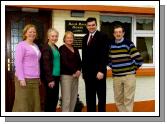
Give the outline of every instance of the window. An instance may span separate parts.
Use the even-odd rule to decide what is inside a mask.
[[[153,63],[153,37],[136,37],[136,44],[137,48],[141,54],[142,58],[143,56],[144,62],[145,63]]]
[[[136,19],[136,30],[153,30],[153,19]]]
[[[111,39],[114,39],[113,32],[113,27],[116,25],[122,25],[124,27],[125,31],[125,36],[123,37],[130,39],[131,41],[131,37],[132,31],[131,33],[132,21],[132,17],[126,16],[117,16],[113,15],[115,16],[109,15],[101,15],[100,18],[101,27],[101,31],[105,32]]]
[[[118,24],[123,26],[125,29],[125,35],[124,37],[129,39],[134,43],[138,50],[141,54],[144,60],[144,65],[142,66],[147,67],[154,66],[154,48],[153,50],[154,44],[154,22],[154,16],[133,15],[114,14],[108,14],[102,13],[100,17],[100,27],[101,31],[107,33],[110,38],[113,39],[114,39],[113,32],[113,27]]]
[[[134,18],[134,41],[136,45],[137,48],[141,54],[144,60],[144,66],[150,66],[154,65],[154,48],[153,50],[154,42],[154,18],[152,17],[137,16],[135,17]]]

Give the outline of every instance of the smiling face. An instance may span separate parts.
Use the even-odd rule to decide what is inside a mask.
[[[35,40],[37,35],[35,27],[30,27],[26,32],[25,34],[26,40],[33,41]]]
[[[92,33],[97,30],[97,26],[95,21],[90,21],[92,22],[87,22],[87,25],[86,26],[90,34],[91,33]]]
[[[74,38],[73,33],[67,32],[65,35],[64,40],[65,44],[72,46],[71,45],[73,44]]]
[[[49,42],[53,43],[54,45],[58,40],[58,33],[54,31],[50,31],[52,32],[49,32],[48,37]]]
[[[115,40],[121,40],[123,37],[125,33],[124,34],[123,28],[119,27],[117,28],[115,28],[114,31],[113,36],[114,34]]]

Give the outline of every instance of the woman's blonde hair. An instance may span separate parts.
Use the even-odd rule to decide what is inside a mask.
[[[63,40],[65,43],[65,39],[68,34],[71,34],[73,37],[74,39],[74,35],[73,32],[69,31],[66,31],[64,37],[63,36]]]
[[[24,27],[22,36],[23,40],[26,40],[27,37],[25,35],[28,29],[33,28],[31,27],[35,28],[36,32],[36,40],[38,36],[37,31],[37,29],[35,25],[31,24],[28,24]]]
[[[48,28],[47,37],[49,36],[51,32],[54,32],[58,34],[59,36],[59,32],[54,28],[50,28],[49,30]]]

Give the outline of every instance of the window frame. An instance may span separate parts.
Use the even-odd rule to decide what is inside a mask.
[[[100,14],[99,18],[102,16],[118,16],[118,17],[120,16],[125,17],[123,16],[131,17],[132,21],[131,30],[131,34],[132,32],[131,37],[132,41],[135,45],[136,47],[137,37],[153,37],[153,47],[152,45],[153,49],[153,63],[144,63],[142,66],[142,68],[148,68],[152,67],[155,68],[155,16],[151,15],[141,15],[127,14],[123,14],[107,13],[100,13]],[[152,19],[153,21],[153,30],[137,30],[136,27],[136,23],[137,19]],[[101,19],[99,19],[99,21],[99,25],[100,23]],[[99,26],[99,30],[100,28],[100,24]]]
[[[146,16],[145,14],[145,16],[141,15],[142,16],[136,15],[138,16],[134,16],[134,29],[135,33],[146,33],[147,34],[154,33],[155,29],[155,24],[154,26],[155,22],[155,21],[154,17],[150,16]],[[136,26],[137,19],[153,19],[153,30],[137,30],[137,24]]]
[[[137,37],[152,37],[153,38],[153,42],[152,40],[153,44],[152,46],[153,48],[153,62],[151,63],[143,63],[142,67],[154,67],[155,65],[155,59],[154,48],[155,44],[154,46],[154,40],[155,38],[153,34],[136,34],[134,35],[134,39],[135,39],[133,43],[134,43],[137,48]]]
[[[133,40],[134,36],[133,38],[134,31],[133,33],[134,26],[133,28],[134,24],[133,26],[134,16],[133,14],[122,14],[108,13],[100,13],[99,19],[101,15],[102,16],[114,16],[125,17],[123,16],[131,17],[132,21],[131,32],[132,34],[131,35],[132,43],[134,39]],[[100,18],[99,21],[101,21]],[[100,25],[100,22],[99,23]],[[100,27],[99,26],[99,28],[100,28]]]
[[[155,67],[155,20],[154,16],[150,16],[146,15],[148,16],[144,15],[134,15],[134,22],[131,24],[135,25],[133,27],[133,31],[134,31],[132,35],[133,37],[133,41],[136,47],[136,41],[137,43],[136,39],[137,41],[137,37],[153,37],[153,47],[152,45],[153,49],[153,62],[151,63],[145,63],[141,66],[146,68],[149,67],[147,68],[154,67]],[[153,21],[153,30],[137,30],[137,26],[136,25],[137,19],[152,19]]]

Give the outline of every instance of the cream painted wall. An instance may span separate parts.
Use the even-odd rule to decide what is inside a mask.
[[[148,76],[149,77],[143,76],[138,76],[136,79],[136,89],[135,96],[134,100],[137,101],[141,101],[154,100],[155,98],[155,77],[151,76],[150,77]],[[110,103],[114,103],[113,85],[113,81],[112,77],[108,77],[106,81],[107,82],[106,95],[107,93],[106,100],[107,104]],[[85,90],[85,85],[83,80],[80,76],[79,83],[79,92],[80,98],[83,102],[85,106],[86,105]]]
[[[57,43],[58,46],[60,47],[63,43],[63,38],[65,31],[65,20],[84,20],[84,21],[89,17],[94,17],[97,19],[98,31],[100,28],[100,13],[98,12],[90,12],[86,11],[84,17],[82,18],[71,17],[70,14],[71,14],[70,11],[58,10],[53,10],[52,15],[52,27],[56,28],[58,30],[59,34],[59,39]],[[142,76],[144,77],[137,77],[136,86],[136,90],[135,101],[148,100],[156,99],[155,98],[155,77],[146,77]],[[114,103],[113,88],[112,89],[113,82],[111,77],[107,78],[107,103]],[[79,82],[79,92],[80,98],[86,105],[85,94],[85,85],[83,80],[82,77],[80,77]],[[81,50],[78,51],[81,53]],[[60,94],[61,96],[61,92],[60,90]]]
[[[135,96],[134,100],[136,101],[140,101],[155,100],[155,77],[153,76],[147,76],[149,77],[143,76],[139,76],[137,77],[136,78],[136,89]],[[112,77],[108,77],[106,81],[107,86],[106,89],[106,102],[107,104],[111,103],[115,103],[114,99],[113,88],[113,81]],[[86,104],[86,99],[85,88],[85,84],[83,79],[80,75],[79,82],[78,92],[80,100],[84,103],[85,106]],[[61,91],[60,89],[59,94],[61,97]],[[99,102],[97,101],[96,101],[97,103]]]
[[[53,10],[52,13],[52,27],[56,28],[58,30],[59,34],[59,39],[57,43],[58,47],[60,47],[63,43],[63,39],[65,31],[65,20],[81,20],[85,21],[88,17],[95,17],[97,19],[97,23],[98,27],[96,28],[100,29],[100,25],[99,22],[100,16],[99,12],[91,12],[85,11],[84,17],[83,18],[77,17],[79,18],[75,17],[71,17],[71,13],[70,11],[60,10]]]

